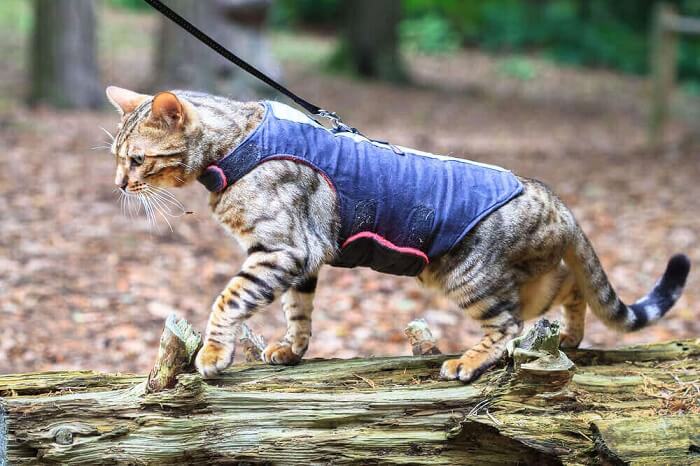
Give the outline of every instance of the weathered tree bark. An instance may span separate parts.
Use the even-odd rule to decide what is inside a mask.
[[[95,108],[103,105],[105,100],[102,86],[100,82],[96,53],[96,27],[95,6],[93,0],[34,0],[34,24],[31,54],[31,87],[29,99],[31,104],[45,103],[56,107],[75,108]]]
[[[537,332],[511,344],[512,363],[489,372],[471,386],[436,379],[444,355],[340,360],[310,360],[292,368],[256,364],[236,365],[217,378],[204,381],[198,374],[180,374],[174,388],[146,394],[146,380],[141,376],[84,372],[38,373],[0,376],[0,463],[19,464],[54,462],[65,464],[200,464],[243,462],[285,464],[578,464],[597,462],[605,464],[697,464],[700,459],[700,341],[680,341],[606,351],[582,350],[567,352],[577,368],[557,349],[555,325],[540,325]]]
[[[335,59],[337,65],[342,68],[347,67],[352,71],[362,76],[396,82],[403,82],[407,80],[406,72],[401,57],[399,48],[398,25],[401,18],[401,0],[385,0],[381,1],[367,0],[356,0],[351,2],[344,2],[344,35],[341,47]]]
[[[229,95],[240,100],[251,99],[274,92],[268,87],[232,64],[163,16],[161,20],[159,42],[156,53],[156,62],[154,89],[189,89]],[[281,68],[273,56],[264,33],[265,18],[272,0],[169,0],[165,3],[223,45],[275,79],[281,79]]]

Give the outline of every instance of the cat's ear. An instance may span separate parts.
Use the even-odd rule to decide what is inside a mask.
[[[153,97],[152,108],[152,117],[156,120],[164,122],[168,127],[173,129],[182,127],[186,121],[187,113],[185,106],[172,92],[160,92]]]
[[[146,100],[150,99],[150,96],[114,86],[110,86],[106,88],[106,94],[109,101],[119,112],[122,116],[132,112]]]

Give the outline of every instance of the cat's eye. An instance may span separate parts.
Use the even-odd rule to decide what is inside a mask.
[[[134,166],[139,166],[143,164],[145,160],[145,154],[141,153],[142,154],[135,154],[131,155],[131,164]]]

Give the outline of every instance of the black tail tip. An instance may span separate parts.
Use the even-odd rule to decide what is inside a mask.
[[[684,287],[691,267],[690,260],[686,254],[675,254],[669,261],[660,284],[663,289],[679,293]]]

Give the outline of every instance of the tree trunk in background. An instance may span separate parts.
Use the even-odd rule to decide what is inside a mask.
[[[400,55],[398,35],[398,27],[401,16],[401,0],[356,0],[352,2],[344,2],[345,37],[349,63],[353,71],[357,72],[361,76],[399,82],[406,80],[406,75]]]
[[[154,86],[157,90],[182,88],[219,93],[242,100],[255,98],[273,92],[263,83],[256,80],[203,44],[163,16],[161,20],[159,41],[156,59],[156,79]],[[167,0],[166,4],[234,53],[275,79],[282,77],[280,67],[272,56],[269,45],[263,32],[265,19],[272,0]]]
[[[56,107],[73,108],[94,108],[103,105],[105,99],[100,81],[96,53],[96,23],[95,6],[93,0],[35,0],[34,26],[31,53],[31,90],[29,99],[32,104],[45,103]]]

